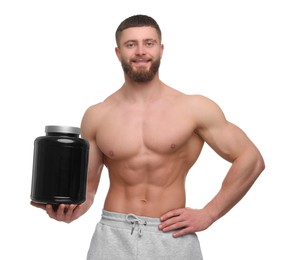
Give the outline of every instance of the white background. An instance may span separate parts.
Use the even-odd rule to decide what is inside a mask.
[[[34,260],[67,259],[78,260],[85,259],[91,237],[100,215],[108,184],[107,174],[104,170],[100,187],[93,206],[89,212],[71,224],[60,223],[49,218],[45,212],[29,205],[34,138],[45,134],[44,127],[49,124],[79,126],[83,113],[87,107],[102,100],[120,87],[123,82],[123,74],[114,52],[115,43],[114,32],[121,21],[131,15],[141,13],[154,17],[161,27],[165,48],[160,73],[161,79],[170,86],[189,94],[202,94],[212,99],[220,105],[228,119],[242,128],[260,149],[266,162],[266,169],[243,200],[224,217],[211,226],[208,230],[198,233],[205,260],[268,259],[286,259],[285,246],[285,157],[285,86],[286,58],[285,45],[286,9],[282,0],[200,1],[134,1],[123,0],[119,1],[29,0],[24,1],[4,0],[0,2],[0,66],[1,160],[0,169],[1,215],[0,230],[1,242],[0,259],[25,259]],[[229,165],[206,147],[187,179],[188,207],[203,207],[217,191]]]

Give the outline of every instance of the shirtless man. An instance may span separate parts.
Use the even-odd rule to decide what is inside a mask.
[[[123,86],[103,102],[89,107],[83,117],[81,127],[82,137],[88,140],[90,145],[87,193],[86,202],[80,205],[71,205],[67,208],[62,204],[55,213],[50,205],[45,206],[32,203],[33,205],[45,209],[51,218],[69,223],[84,214],[91,207],[98,187],[103,166],[109,170],[110,186],[105,202],[101,221],[98,224],[90,245],[87,259],[195,259],[203,259],[196,232],[206,229],[230,210],[247,192],[264,169],[264,161],[258,149],[240,128],[227,121],[219,106],[209,99],[202,96],[186,95],[164,84],[159,78],[158,72],[164,47],[161,42],[161,32],[157,23],[150,16],[138,15],[128,18],[120,24],[116,32],[116,54],[123,67],[125,79]],[[185,181],[187,174],[198,158],[205,142],[218,154],[232,164],[220,189],[214,198],[201,209],[186,208]]]

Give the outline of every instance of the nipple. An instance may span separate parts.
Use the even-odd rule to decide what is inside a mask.
[[[170,148],[172,149],[172,150],[176,148],[176,144],[171,144]]]

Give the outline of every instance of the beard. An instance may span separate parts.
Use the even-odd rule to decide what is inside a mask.
[[[153,62],[152,62],[151,66],[149,70],[144,67],[135,69],[133,69],[131,65],[127,62],[123,60],[122,59],[121,63],[123,70],[127,76],[129,76],[130,79],[138,83],[142,83],[151,81],[154,77],[158,71],[160,66],[160,59],[158,59]]]

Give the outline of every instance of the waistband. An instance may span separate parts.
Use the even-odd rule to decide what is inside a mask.
[[[154,218],[143,216],[138,216],[132,213],[126,214],[114,212],[104,210],[103,209],[101,218],[100,223],[114,227],[119,228],[125,229],[129,229],[132,236],[135,230],[137,232],[139,236],[141,236],[143,231],[155,232],[162,233],[162,231],[160,231],[158,227],[161,222],[159,218]]]

